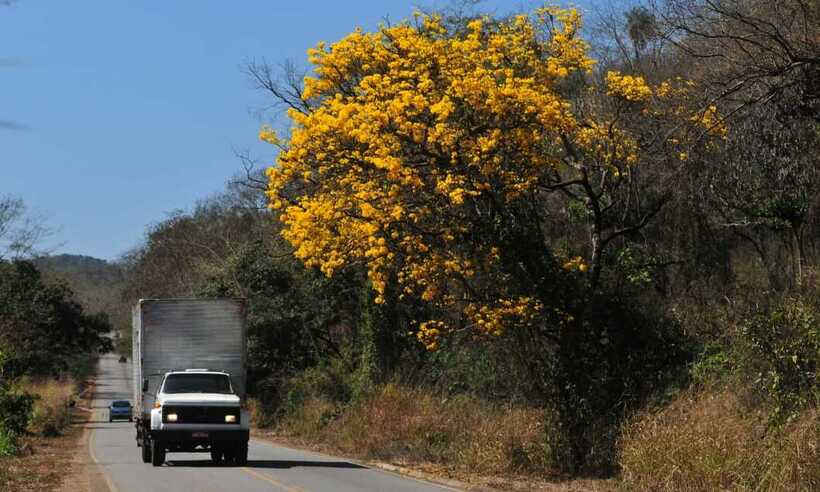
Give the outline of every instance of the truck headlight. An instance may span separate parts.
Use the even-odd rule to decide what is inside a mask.
[[[178,415],[175,413],[170,413],[166,415],[166,420],[169,422],[177,422],[178,419]]]
[[[228,414],[230,415],[225,415],[225,422],[228,423],[235,423],[236,421],[236,415],[232,415]]]

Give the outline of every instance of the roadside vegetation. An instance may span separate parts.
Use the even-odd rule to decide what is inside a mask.
[[[263,125],[259,137],[275,146],[278,159],[266,173],[244,158],[245,170],[220,194],[149,228],[144,243],[124,257],[126,306],[141,297],[235,296],[249,299],[249,387],[261,433],[364,458],[415,466],[466,479],[490,475],[542,482],[597,478],[599,486],[644,490],[810,490],[818,488],[820,319],[818,261],[820,257],[819,62],[817,2],[788,2],[671,0],[618,11],[598,9],[586,16],[550,7],[504,19],[471,14],[469,8],[425,14],[369,32],[359,31],[310,51],[306,79],[292,62],[280,69],[251,63],[246,73],[290,118],[284,131]]]
[[[88,421],[88,415],[84,409],[90,406],[87,387],[69,375],[58,379],[42,378],[33,381],[26,378],[18,383],[20,388],[33,398],[27,429],[17,441],[16,449],[0,458],[0,491],[57,491],[76,476],[82,476],[83,470],[77,466],[78,456],[82,456],[84,443],[80,441],[84,430],[76,424]],[[88,364],[93,371],[94,364]],[[90,371],[85,377],[91,376]]]
[[[64,282],[46,280],[33,262],[23,259],[32,252],[18,247],[26,241],[14,239],[15,231],[12,221],[18,217],[11,214],[0,215],[0,236],[7,233],[0,248],[0,490],[52,490],[58,483],[65,468],[71,460],[79,431],[70,427],[72,414],[71,409],[87,378],[93,373],[97,354],[111,349],[111,340],[104,336],[112,329],[105,314],[87,314],[70,289]]]
[[[344,455],[442,472],[454,477],[480,479],[548,477],[556,478],[555,470],[549,461],[550,450],[543,431],[547,418],[543,409],[491,402],[465,394],[447,398],[435,392],[398,384],[380,385],[371,395],[346,406],[318,391],[299,403],[295,409],[289,412],[269,431],[262,434]]]

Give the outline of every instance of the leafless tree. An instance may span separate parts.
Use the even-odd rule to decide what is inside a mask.
[[[589,35],[594,53],[603,69],[616,66],[629,71],[640,73],[651,79],[653,74],[664,76],[668,68],[663,66],[668,61],[669,55],[667,48],[669,44],[661,30],[665,27],[659,23],[654,11],[641,2],[614,3],[599,4],[591,13]]]
[[[820,3],[809,0],[657,0],[654,11],[666,29],[666,39],[677,46],[695,64],[700,65],[700,81],[711,90],[714,98],[734,105],[736,111],[753,104],[780,100],[784,95],[797,94],[797,99],[789,97],[790,107],[781,109],[820,121]]]
[[[260,108],[260,113],[290,109],[306,114],[311,108],[310,102],[303,98],[303,80],[307,73],[306,69],[301,68],[291,60],[287,60],[274,67],[264,60],[260,61],[251,60],[244,65],[243,71],[250,79],[255,88],[272,95],[273,105]]]
[[[0,260],[8,258],[20,258],[34,255],[43,252],[36,249],[37,245],[52,232],[44,224],[42,218],[32,216],[27,214],[25,204],[21,199],[9,196],[2,196],[0,200]]]
[[[805,267],[812,261],[809,248],[814,245],[810,240],[814,210],[818,197],[817,188],[820,183],[820,162],[814,149],[819,145],[816,130],[801,119],[777,119],[770,117],[778,111],[767,105],[751,107],[746,116],[733,122],[726,148],[713,164],[705,167],[704,201],[710,203],[720,219],[720,226],[729,230],[752,245],[768,275],[770,286],[776,289],[790,287],[782,280],[790,274],[793,285],[802,285]],[[779,251],[771,247],[772,239],[781,244],[786,256],[790,259],[790,269],[785,269],[777,262]]]

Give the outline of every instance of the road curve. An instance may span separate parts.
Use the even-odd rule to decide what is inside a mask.
[[[452,491],[457,489],[401,476],[357,464],[338,458],[287,448],[256,440],[251,440],[247,467],[213,466],[208,453],[168,453],[166,465],[156,468],[142,462],[135,438],[135,429],[130,422],[108,422],[107,407],[112,399],[132,399],[131,363],[118,363],[115,355],[106,355],[100,359],[94,400],[92,404],[93,418],[89,425],[89,453],[99,472],[91,476],[93,491],[125,492],[159,492],[194,491],[198,492],[279,491],[294,492],[345,491],[414,491],[431,492]]]

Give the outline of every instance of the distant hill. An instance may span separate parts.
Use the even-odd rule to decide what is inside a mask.
[[[122,268],[105,260],[83,255],[62,254],[53,256],[47,256],[35,259],[35,263],[42,272],[49,274],[56,274],[61,276],[72,285],[89,283],[98,284],[107,284],[114,283],[121,284],[124,279]]]
[[[122,299],[122,292],[125,282],[125,271],[120,265],[96,258],[82,255],[62,254],[37,258],[34,262],[45,278],[66,282],[74,292],[77,300],[91,313],[101,311],[107,312],[116,326],[127,323],[129,318],[129,309]]]

